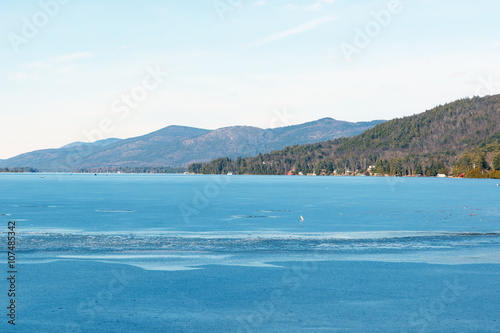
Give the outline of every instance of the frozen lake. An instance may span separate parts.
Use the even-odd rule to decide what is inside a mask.
[[[500,260],[500,188],[495,180],[371,177],[327,177],[61,174],[0,174],[0,218],[3,222],[2,243],[4,249],[8,221],[16,221],[19,303],[16,331],[75,332],[118,331],[213,332],[364,332],[368,331],[397,332],[498,331],[500,314],[499,266]],[[1,327],[12,329],[4,320]]]

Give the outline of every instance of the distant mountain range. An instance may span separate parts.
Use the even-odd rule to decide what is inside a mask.
[[[93,143],[77,142],[71,143],[58,149],[49,149],[39,150],[23,154],[4,160],[0,160],[0,167],[31,167],[43,171],[74,171],[80,169],[88,169],[118,167],[149,167],[170,166],[175,167],[186,166],[190,163],[209,161],[215,158],[225,156],[233,158],[239,156],[255,156],[259,154],[281,149],[287,146],[319,142],[347,136],[354,136],[385,121],[379,120],[356,123],[336,120],[329,118],[324,118],[319,120],[302,124],[272,129],[263,129],[255,127],[245,126],[226,127],[215,130],[210,130],[179,126],[169,126],[154,132],[142,136],[125,139],[118,139],[114,138],[97,141]]]
[[[190,171],[198,173],[222,173],[231,172],[243,174],[278,174],[295,173],[338,174],[373,171],[375,173],[394,175],[414,175],[421,174],[431,176],[438,174],[451,174],[477,178],[486,177],[493,178],[499,176],[500,164],[500,95],[467,98],[443,105],[413,116],[398,118],[379,124],[357,136],[333,140],[325,142],[291,147],[259,156],[236,160],[218,159],[206,164],[197,163],[190,166]]]
[[[75,142],[65,145],[61,148],[66,148],[87,147],[102,147],[122,140],[123,139],[113,138],[109,138],[89,143],[91,142],[83,142],[79,141]]]

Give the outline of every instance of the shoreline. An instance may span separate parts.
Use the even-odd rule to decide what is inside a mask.
[[[53,174],[54,175],[174,175],[197,176],[250,176],[261,176],[292,177],[362,177],[385,178],[432,178],[455,179],[472,179],[495,180],[500,178],[476,177],[456,177],[451,175],[447,176],[435,176],[413,175],[395,176],[397,175],[345,175],[341,174],[337,175],[291,175],[283,174],[277,175],[255,174],[213,174],[191,173],[173,173],[151,172],[144,173],[128,172],[64,172],[42,171],[36,172],[0,172],[0,175],[4,174],[7,175],[41,175],[41,176]]]

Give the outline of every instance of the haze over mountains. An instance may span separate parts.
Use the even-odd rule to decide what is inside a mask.
[[[142,136],[125,139],[108,139],[97,141],[93,143],[75,142],[64,146],[58,149],[49,149],[39,150],[23,154],[4,160],[0,160],[0,167],[23,167],[28,166],[43,171],[73,171],[79,169],[118,167],[147,167],[170,166],[175,167],[186,166],[190,163],[208,161],[218,157],[256,156],[260,153],[265,153],[284,148],[291,145],[313,143],[349,136],[354,136],[385,121],[381,120],[355,123],[335,120],[330,118],[324,118],[319,120],[302,124],[272,129],[263,129],[255,127],[245,126],[226,127],[215,130],[210,130],[180,126],[169,126]]]

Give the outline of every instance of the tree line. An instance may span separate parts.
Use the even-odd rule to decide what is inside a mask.
[[[29,167],[14,167],[10,168],[6,167],[7,168],[0,168],[0,172],[3,173],[31,173],[40,172],[37,169]]]
[[[392,120],[378,125],[355,137],[338,139],[314,144],[290,146],[282,150],[251,157],[239,157],[233,160],[226,157],[203,163],[193,163],[188,166],[189,172],[207,174],[222,174],[226,173],[271,175],[300,174],[332,175],[337,174],[375,174],[399,176],[421,175],[426,176],[435,176],[439,174],[478,178],[490,177],[498,179],[500,168],[500,96],[478,97],[463,99],[433,109],[417,115]]]
[[[160,166],[158,167],[110,167],[88,168],[82,168],[76,169],[72,172],[79,173],[146,173],[155,174],[160,173],[171,174],[182,173],[186,172],[187,168],[183,167]]]

